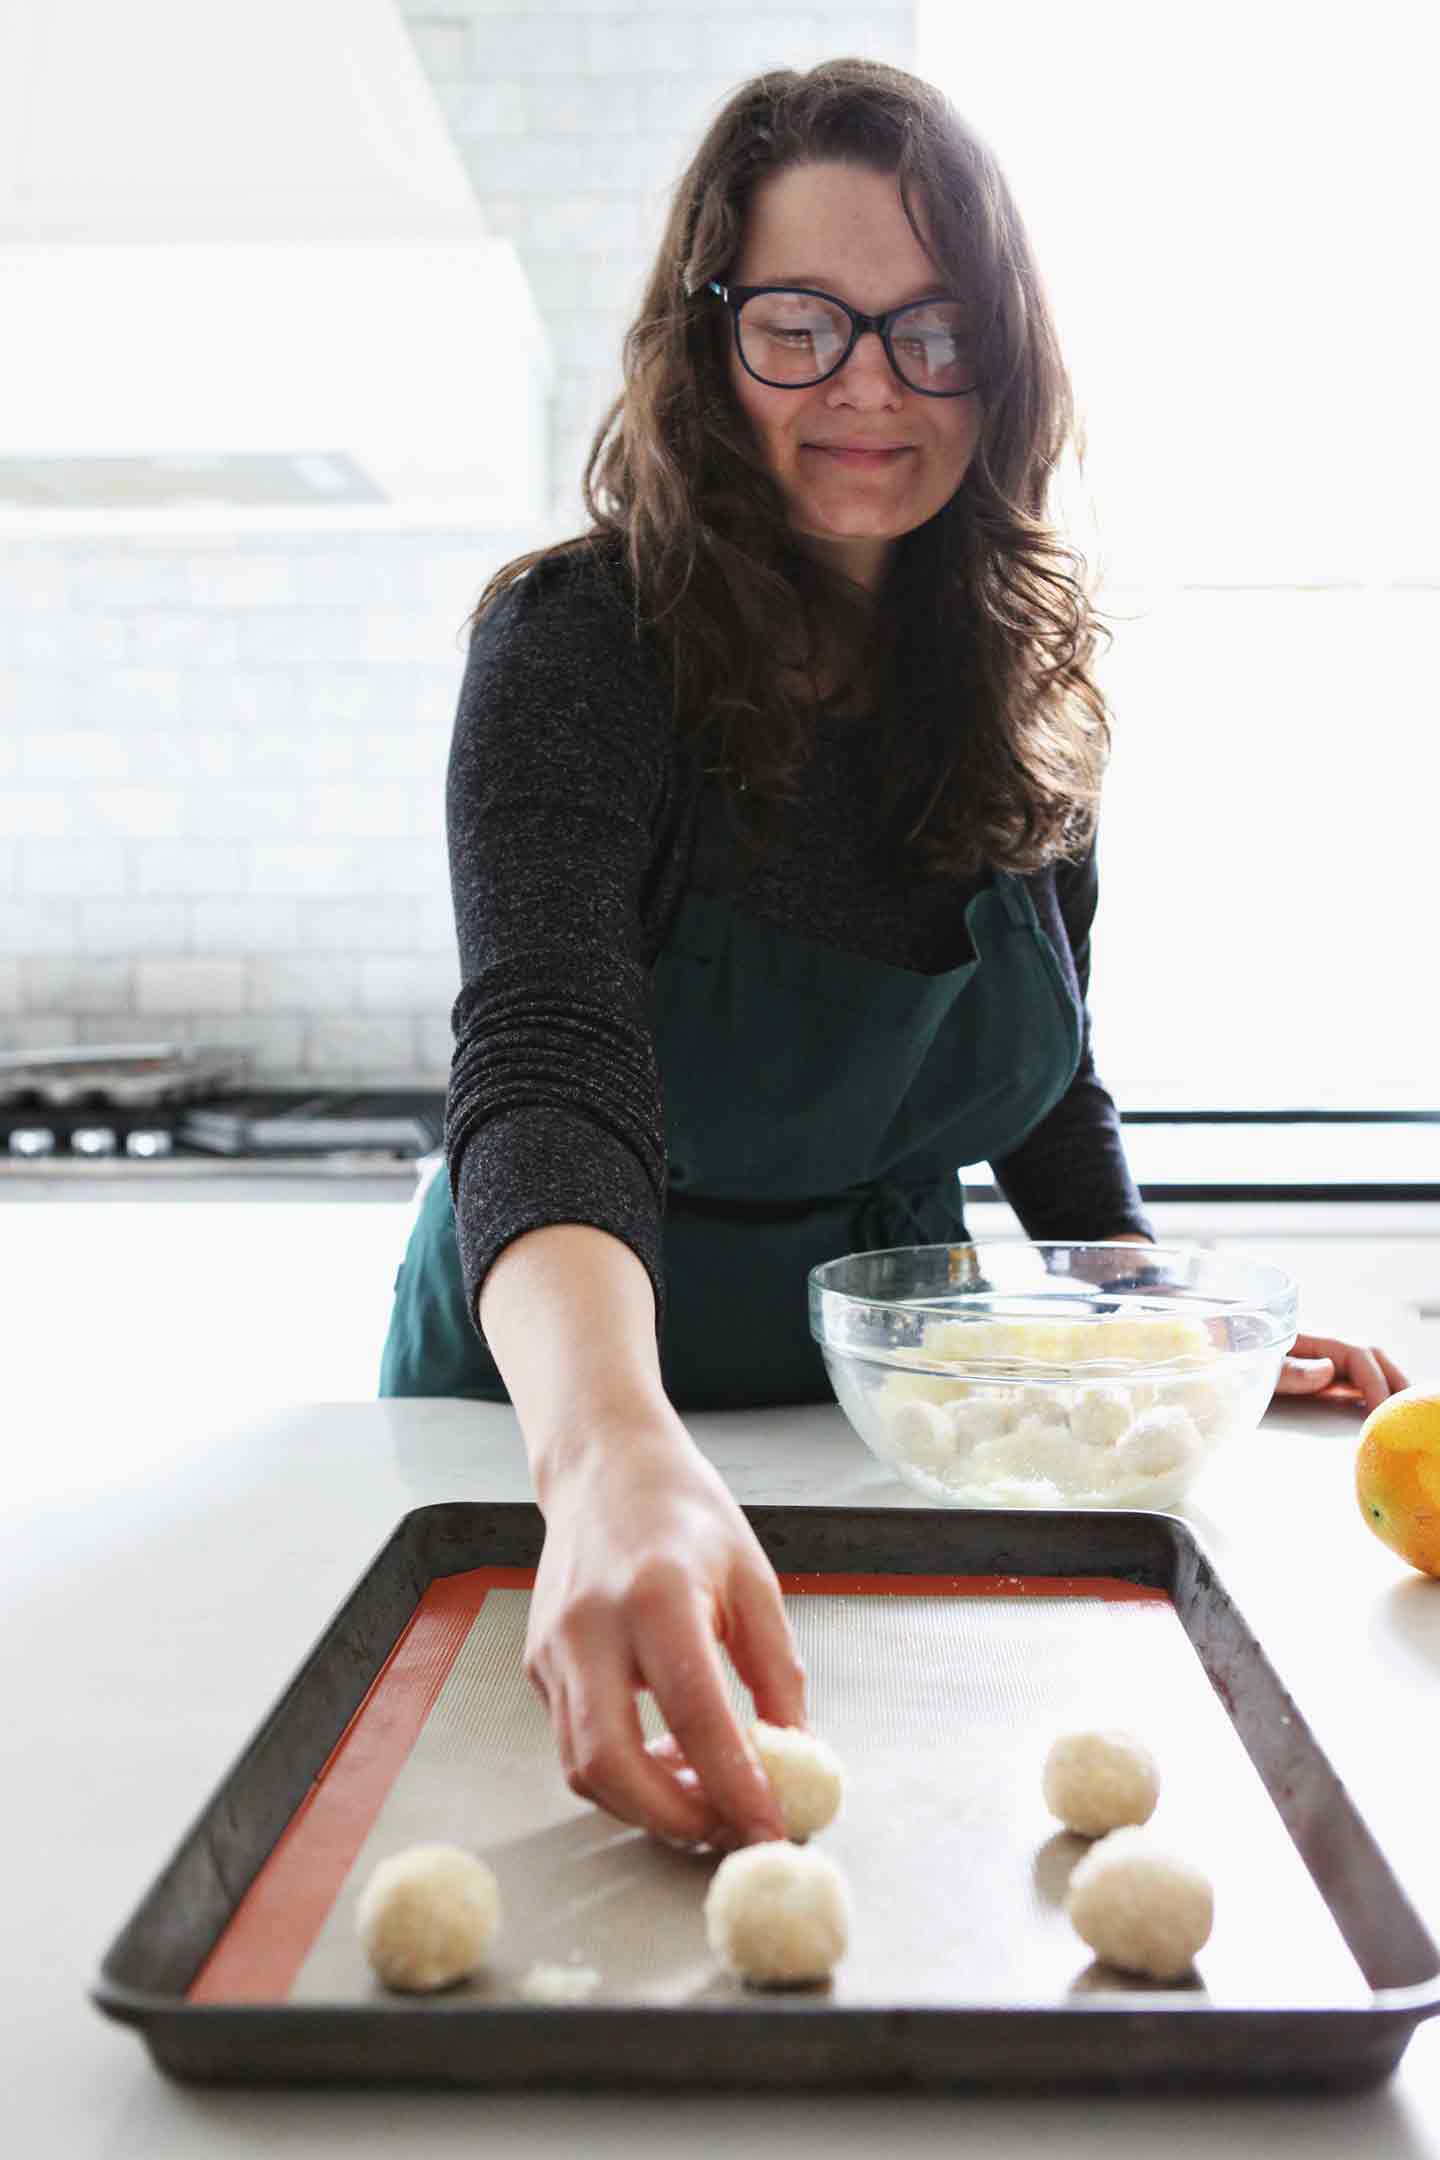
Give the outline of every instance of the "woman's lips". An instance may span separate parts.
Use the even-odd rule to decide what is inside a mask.
[[[858,448],[812,443],[802,447],[842,463],[861,468],[879,468],[892,462],[908,452],[912,446],[898,445],[881,448]]]

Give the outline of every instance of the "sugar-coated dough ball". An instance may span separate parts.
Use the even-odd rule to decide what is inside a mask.
[[[951,1409],[950,1414],[959,1452],[964,1453],[977,1446],[998,1438],[1013,1429],[1016,1422],[1016,1405],[1007,1391],[1001,1394],[985,1396],[977,1395]]]
[[[1181,1977],[1209,1938],[1213,1923],[1213,1890],[1203,1871],[1156,1843],[1152,1832],[1137,1827],[1113,1830],[1084,1856],[1071,1874],[1065,1910],[1083,1941],[1109,1964],[1164,1980]]]
[[[387,1987],[408,1991],[427,1991],[445,1987],[471,1974],[481,1962],[500,1925],[501,1900],[494,1872],[477,1856],[455,1847],[430,1843],[411,1847],[377,1864],[360,1896],[356,1917],[357,1932],[373,1971]]]
[[[1201,1435],[1208,1440],[1218,1436],[1223,1429],[1228,1413],[1228,1405],[1222,1388],[1214,1382],[1200,1378],[1165,1382],[1157,1391],[1160,1406],[1180,1408],[1188,1413]]]
[[[792,1985],[826,1978],[847,1950],[851,1908],[846,1880],[835,1863],[819,1850],[776,1840],[744,1847],[725,1857],[714,1874],[703,1907],[710,1950],[747,1981],[757,1985]]]
[[[1193,1420],[1183,1408],[1173,1405],[1155,1407],[1141,1412],[1117,1446],[1117,1466],[1127,1474],[1155,1476],[1189,1466],[1202,1451],[1199,1435]]]
[[[1109,1447],[1117,1443],[1131,1424],[1132,1406],[1128,1392],[1122,1388],[1094,1384],[1078,1391],[1070,1418],[1072,1434],[1084,1444],[1093,1447]]]
[[[947,1412],[934,1403],[922,1400],[903,1401],[886,1415],[893,1453],[913,1466],[939,1473],[954,1459],[956,1449],[955,1433]]]
[[[1048,1751],[1041,1776],[1045,1805],[1067,1828],[1087,1837],[1098,1837],[1121,1826],[1141,1824],[1150,1818],[1159,1796],[1159,1772],[1153,1756],[1135,1736],[1118,1729],[1076,1731],[1058,1736]]]
[[[759,1720],[750,1727],[750,1736],[780,1806],[787,1839],[804,1841],[834,1819],[843,1798],[844,1776],[840,1760],[828,1745],[803,1729],[778,1727]]]

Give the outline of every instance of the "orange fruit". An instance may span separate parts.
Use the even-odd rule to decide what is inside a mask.
[[[1372,1532],[1417,1570],[1440,1579],[1440,1390],[1412,1387],[1395,1393],[1369,1413],[1361,1431],[1356,1464],[1356,1492],[1362,1513]]]

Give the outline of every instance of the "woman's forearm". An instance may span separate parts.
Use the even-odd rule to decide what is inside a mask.
[[[688,1437],[663,1388],[656,1338],[654,1294],[649,1275],[632,1248],[608,1232],[579,1223],[558,1223],[531,1230],[505,1247],[486,1275],[476,1302],[482,1329],[517,1413],[542,1510],[550,1488],[609,1434],[623,1433],[629,1446],[656,1439],[668,1446],[689,1446]]]

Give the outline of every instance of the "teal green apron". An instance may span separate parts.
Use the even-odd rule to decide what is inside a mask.
[[[812,1266],[852,1251],[966,1240],[960,1166],[1006,1157],[1062,1098],[1079,1064],[1079,1030],[1063,974],[1022,879],[998,872],[964,910],[969,951],[956,967],[926,976],[764,923],[720,890],[689,889],[652,971],[650,1014],[663,1095],[669,1184],[661,1247],[667,1302],[659,1351],[666,1393],[679,1410],[827,1401],[833,1393],[808,1327],[807,1276]],[[399,1275],[378,1392],[509,1400],[496,1366],[466,1310],[448,1178],[442,1170],[428,1186]],[[724,847],[722,805],[706,787],[692,877]]]

